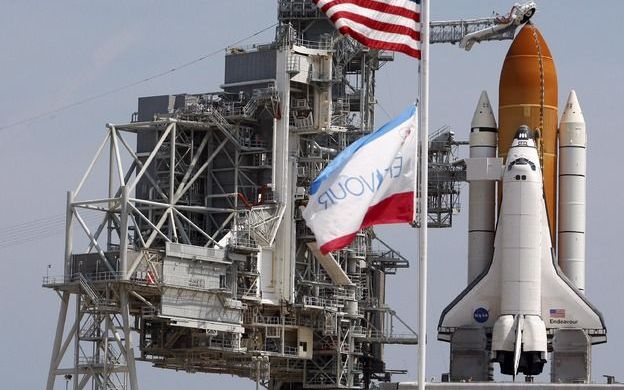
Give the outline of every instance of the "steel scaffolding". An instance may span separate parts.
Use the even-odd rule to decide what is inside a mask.
[[[350,247],[323,256],[301,215],[307,201],[310,183],[342,149],[375,128],[375,73],[394,57],[390,53],[369,49],[340,34],[310,0],[279,0],[275,41],[250,48],[228,48],[222,92],[140,97],[138,110],[129,124],[107,125],[105,137],[76,189],[68,193],[64,269],[62,277],[44,277],[43,285],[60,293],[61,303],[46,389],[72,381],[72,389],[138,389],[135,360],[148,362],[156,367],[194,372],[225,373],[249,378],[271,389],[369,389],[374,382],[389,381],[396,371],[385,368],[384,344],[416,344],[417,336],[385,302],[386,278],[409,265],[408,261],[376,236],[372,228],[359,232]],[[432,219],[439,227],[451,225],[462,169],[453,163],[456,143],[448,131],[431,140],[430,168],[435,170],[431,202],[440,205]],[[72,297],[74,318],[68,322]]]
[[[77,188],[68,194],[65,269],[64,276],[45,278],[44,285],[61,293],[61,307],[47,385],[48,390],[71,374],[74,389],[138,389],[135,360],[149,362],[156,367],[197,372],[226,373],[248,378],[273,389],[297,387],[311,389],[368,388],[373,381],[391,380],[383,360],[383,344],[415,344],[418,337],[385,303],[385,277],[408,265],[408,261],[368,230],[361,232],[349,248],[322,256],[301,215],[310,183],[341,149],[374,128],[374,73],[393,56],[366,49],[350,38],[341,37],[309,1],[279,1],[279,24],[275,42],[250,48],[230,48],[226,57],[226,77],[222,92],[142,98],[130,124],[107,125],[106,136]],[[72,295],[76,299],[74,323],[66,321]],[[98,183],[100,164],[107,173],[107,183]],[[87,198],[83,193],[93,194],[106,188],[104,195]],[[75,247],[81,242],[88,244],[83,252]],[[250,77],[249,67],[259,74]]]

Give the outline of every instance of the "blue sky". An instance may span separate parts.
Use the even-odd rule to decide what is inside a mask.
[[[214,51],[275,23],[277,6],[274,0],[187,1],[181,2],[134,1],[120,2],[61,0],[54,2],[3,0],[0,31],[0,127],[154,75]],[[589,141],[588,178],[587,295],[604,314],[609,331],[609,343],[595,347],[593,377],[598,380],[603,373],[624,376],[618,357],[624,343],[624,316],[617,304],[624,291],[620,241],[623,184],[617,166],[624,139],[620,118],[624,96],[623,46],[616,34],[624,11],[624,2],[609,0],[594,2],[551,0],[539,2],[534,20],[542,32],[554,56],[559,78],[559,101],[562,106],[571,88],[576,89],[587,123]],[[3,190],[0,205],[0,229],[64,212],[66,191],[75,188],[104,134],[104,123],[129,123],[138,96],[215,91],[223,81],[224,58],[221,53],[168,75],[26,124],[0,130],[0,182]],[[0,356],[0,373],[6,388],[41,388],[47,374],[53,335],[58,312],[58,299],[52,291],[41,289],[41,277],[51,263],[50,274],[61,274],[63,234],[0,250],[0,332],[5,352]],[[460,140],[468,137],[469,124],[481,90],[487,90],[494,107],[498,102],[498,78],[509,41],[479,44],[467,53],[452,45],[433,45],[431,55],[431,129],[450,124]],[[440,311],[466,284],[466,211],[457,216],[453,229],[430,231],[430,284],[428,377],[438,377],[448,370],[448,345],[435,340],[435,329]],[[417,62],[398,54],[395,60],[377,73],[378,125],[400,112],[417,96]],[[224,376],[178,373],[139,365],[142,388],[165,389],[173,386],[198,389],[216,385],[224,389],[253,388],[250,381]],[[490,16],[492,11],[507,12],[513,1],[483,1],[437,0],[431,6],[433,20]],[[415,304],[417,272],[415,267],[391,278],[388,300],[401,316],[415,326],[417,317]],[[415,230],[395,226],[378,229],[381,237],[409,258],[416,259]],[[403,380],[415,378],[416,347],[387,348],[388,367],[412,370]],[[271,29],[248,43],[271,41],[274,35]],[[467,190],[461,200],[467,205]]]

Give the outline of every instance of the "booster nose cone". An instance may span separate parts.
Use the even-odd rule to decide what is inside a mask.
[[[497,125],[489,99],[486,91],[482,91],[474,114],[472,119],[471,126],[472,129],[496,129]]]
[[[578,99],[575,91],[571,90],[567,100],[565,108],[561,118],[561,124],[568,123],[585,123],[584,117],[582,113]]]

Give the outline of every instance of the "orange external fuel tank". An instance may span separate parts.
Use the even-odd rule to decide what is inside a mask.
[[[526,125],[533,129],[539,129],[541,136],[537,143],[542,161],[545,198],[553,247],[556,241],[557,177],[558,84],[554,62],[550,51],[539,30],[529,22],[520,31],[514,40],[505,58],[500,77],[499,92],[499,125],[498,154],[506,161],[508,151],[518,126]],[[500,202],[500,186],[499,188],[499,206]]]

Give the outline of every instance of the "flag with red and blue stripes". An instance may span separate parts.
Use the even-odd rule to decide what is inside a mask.
[[[328,17],[342,34],[348,35],[369,48],[401,52],[416,58],[420,58],[420,0],[313,0],[317,5]]]
[[[323,254],[343,248],[352,242],[360,230],[374,225],[411,222],[413,217],[414,194],[416,165],[415,161],[417,142],[417,112],[415,106],[410,106],[406,111],[376,131],[355,141],[336,156],[310,185],[308,202],[303,214],[307,224],[314,234],[320,250]]]

